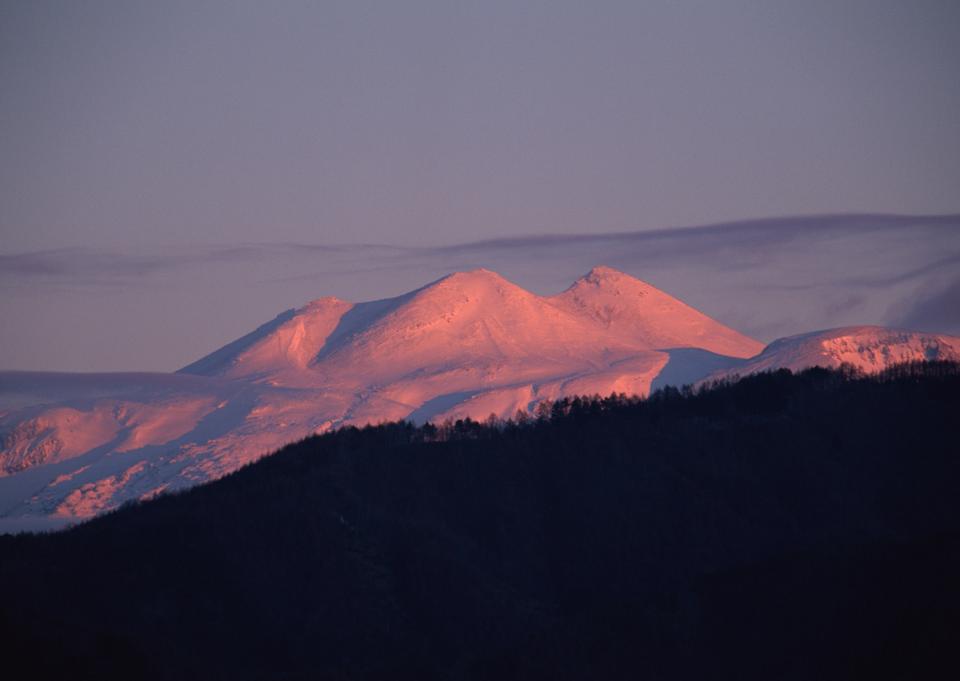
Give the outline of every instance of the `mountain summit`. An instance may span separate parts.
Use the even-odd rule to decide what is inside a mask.
[[[762,350],[762,344],[714,320],[666,293],[645,282],[608,267],[595,267],[564,292],[550,299],[554,304],[574,314],[589,318],[603,325],[610,333],[636,341],[640,341],[655,349],[700,348],[716,353],[741,358],[752,357]]]
[[[485,269],[454,273],[401,296],[357,304],[327,296],[281,313],[249,333],[172,374],[120,374],[85,375],[0,372],[0,530],[55,525],[96,514],[122,503],[219,477],[296,439],[344,425],[406,419],[417,422],[464,418],[510,417],[562,396],[622,393],[643,395],[663,385],[692,383],[708,377],[776,368],[853,362],[871,371],[905,359],[960,359],[960,339],[870,327],[822,332],[762,345],[643,281],[608,267],[596,267],[556,296],[539,296]]]

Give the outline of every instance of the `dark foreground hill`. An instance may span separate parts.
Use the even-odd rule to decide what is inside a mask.
[[[439,430],[400,424],[342,431],[305,440],[213,484],[131,507],[57,535],[0,537],[0,645],[4,678],[313,679],[671,679],[948,678],[957,675],[960,644],[960,368],[953,363],[900,366],[871,379],[826,369],[758,375],[696,394],[665,390],[644,401],[621,398],[562,402],[536,420],[504,424],[459,423]]]

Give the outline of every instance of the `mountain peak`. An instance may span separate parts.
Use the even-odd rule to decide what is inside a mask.
[[[297,310],[298,315],[299,314],[326,308],[335,308],[352,305],[349,302],[334,296],[324,296],[310,301],[302,307]]]
[[[589,318],[602,325],[611,333],[643,342],[656,349],[696,347],[720,354],[744,358],[753,356],[762,350],[762,344],[727,327],[646,282],[609,267],[597,265],[565,291],[551,299],[558,307],[576,315]]]
[[[653,286],[646,282],[614,268],[602,265],[597,265],[571,285],[570,290],[576,290],[583,291],[592,288],[618,290],[622,289],[641,296],[645,295],[649,291],[658,291]]]
[[[453,272],[417,290],[412,294],[421,296],[425,294],[432,296],[444,294],[456,294],[466,296],[471,299],[493,293],[518,292],[524,290],[498,273],[484,268]]]
[[[475,268],[475,269],[453,272],[440,279],[436,283],[446,282],[458,284],[489,283],[494,283],[501,284],[510,282],[497,272],[483,268]]]
[[[589,280],[613,280],[625,277],[633,278],[621,271],[604,265],[597,265],[590,270],[582,279]]]

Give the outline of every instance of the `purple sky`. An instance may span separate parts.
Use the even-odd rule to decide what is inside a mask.
[[[957,299],[957,219],[941,223],[875,221],[873,231],[813,219],[815,238],[801,238],[798,223],[760,222],[779,236],[738,228],[696,237],[714,249],[646,258],[594,235],[656,230],[769,216],[849,213],[956,214],[960,211],[960,5],[954,0],[543,2],[43,2],[0,4],[0,318],[0,369],[173,369],[290,307],[328,293],[357,300],[395,294],[463,265],[487,265],[540,292],[551,292],[599,258],[645,279],[764,340],[811,324],[900,322],[958,332],[948,312]],[[775,294],[781,271],[794,286],[832,285],[820,311],[796,292]],[[515,236],[538,237],[495,252],[486,247],[435,248]],[[400,256],[389,249],[315,247],[371,243],[414,248]],[[898,280],[872,290],[849,279]],[[595,241],[560,241],[546,235],[576,235]],[[732,262],[753,275],[738,281]],[[636,236],[635,249],[660,242]]]

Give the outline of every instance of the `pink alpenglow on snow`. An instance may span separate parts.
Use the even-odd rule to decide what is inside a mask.
[[[718,373],[711,378],[736,374],[742,375],[783,368],[799,370],[813,366],[837,368],[844,364],[850,365],[867,373],[876,373],[894,364],[920,360],[941,360],[960,361],[960,338],[941,334],[926,333],[872,326],[855,326],[821,331],[778,339],[767,346],[761,354],[738,366]]]
[[[713,376],[787,366],[793,368],[851,362],[872,372],[897,361],[937,357],[960,360],[960,338],[868,327],[832,331],[777,341],[766,347],[640,280],[607,267],[596,267],[557,296],[538,296],[485,269],[456,273],[398,297],[356,304],[327,296],[285,312],[250,333],[173,374],[54,374],[10,372],[0,374],[0,531],[56,525],[87,518],[123,503],[217,478],[290,442],[334,427],[402,419],[420,422],[460,418],[513,417],[518,410],[532,411],[539,403],[566,395],[623,393],[643,395],[663,385],[691,383]]]

